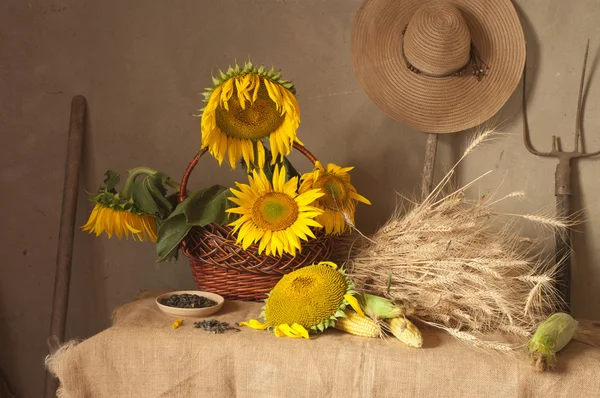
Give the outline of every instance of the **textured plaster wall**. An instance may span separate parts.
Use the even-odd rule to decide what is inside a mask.
[[[359,191],[371,199],[373,207],[360,207],[357,223],[366,232],[372,232],[395,209],[395,191],[409,195],[418,190],[425,137],[389,119],[368,100],[353,76],[349,52],[350,25],[360,0],[337,0],[101,1],[42,1],[4,0],[0,5],[0,180],[3,187],[0,236],[0,363],[20,397],[40,397],[43,391],[43,367],[52,296],[70,101],[75,94],[87,96],[89,107],[78,223],[83,225],[90,207],[83,190],[95,191],[106,168],[122,171],[138,165],[150,165],[179,178],[199,144],[199,121],[191,116],[202,106],[200,92],[210,83],[210,70],[251,56],[254,61],[279,66],[297,86],[302,115],[301,138],[321,160],[357,166],[352,176]],[[592,58],[599,52],[600,1],[529,0],[517,2],[529,40],[531,87],[529,98],[535,144],[548,145],[550,133],[572,133],[577,83],[585,37],[592,38]],[[67,333],[69,338],[86,338],[108,326],[112,308],[131,299],[139,289],[194,287],[186,262],[155,264],[153,245],[91,237],[77,232]],[[506,211],[525,211],[553,204],[553,160],[538,159],[525,152],[519,137],[519,98],[512,99],[499,119],[511,118],[504,130],[511,134],[468,159],[461,171],[464,181],[492,168],[496,172],[477,189],[495,188],[504,178],[503,191],[528,188],[530,201],[508,204]],[[600,211],[594,199],[600,192],[598,181],[600,161],[586,160],[578,167],[577,208],[587,207],[587,222],[574,239],[579,260],[574,271],[574,308],[577,315],[599,319],[600,249],[596,244],[600,234]],[[243,177],[241,171],[232,172],[206,157],[192,177],[193,185],[228,184]],[[587,103],[586,120],[587,146],[600,149],[599,84],[593,81]],[[466,134],[442,136],[439,148],[438,176],[453,163]],[[302,171],[308,170],[308,163],[296,155],[291,158]]]

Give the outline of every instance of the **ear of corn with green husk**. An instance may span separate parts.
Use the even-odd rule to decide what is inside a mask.
[[[405,314],[403,308],[397,305],[393,302],[382,297],[377,296],[365,293],[364,293],[359,296],[360,303],[365,313],[366,314],[373,319],[389,319],[398,317]]]
[[[389,328],[393,335],[401,341],[411,347],[417,348],[421,348],[423,344],[423,338],[421,333],[417,327],[409,320],[403,316],[394,318],[389,321]]]
[[[579,323],[569,315],[565,313],[556,313],[551,316],[539,326],[530,340],[527,345],[528,352],[535,361],[535,367],[537,371],[543,371],[555,365],[556,357],[556,353],[565,347],[573,337]]]
[[[360,316],[354,311],[348,309],[344,311],[346,316],[339,318],[335,321],[335,328],[357,336],[373,338],[382,336],[381,326],[374,320],[366,316]]]

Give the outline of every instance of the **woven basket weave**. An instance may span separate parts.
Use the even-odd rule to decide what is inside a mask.
[[[267,294],[284,275],[303,266],[328,259],[333,249],[333,238],[320,233],[316,234],[316,238],[303,243],[301,252],[297,252],[295,257],[285,253],[281,257],[258,255],[258,246],[254,244],[244,251],[237,243],[231,228],[225,225],[211,224],[205,227],[193,227],[182,243],[182,251],[190,259],[190,265],[196,286],[199,290],[213,292],[231,300],[254,301],[260,301],[265,299]],[[181,186],[180,202],[185,199],[185,192],[189,177],[203,152],[195,156],[188,166],[182,179]],[[304,147],[294,146],[314,163],[316,159]]]

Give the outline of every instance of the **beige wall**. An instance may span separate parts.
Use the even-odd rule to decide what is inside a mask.
[[[389,119],[367,99],[353,75],[349,53],[350,24],[360,1],[346,0],[92,1],[61,0],[43,1],[5,0],[0,3],[0,130],[3,140],[0,150],[0,180],[4,189],[0,235],[2,262],[0,285],[0,364],[22,397],[40,397],[42,392],[45,340],[49,325],[70,99],[80,93],[88,98],[89,114],[78,225],[84,224],[89,208],[82,189],[95,191],[106,168],[123,171],[137,165],[150,165],[179,178],[200,142],[198,120],[191,116],[201,105],[199,93],[210,83],[210,71],[217,66],[224,67],[235,58],[280,66],[297,85],[302,114],[301,138],[321,160],[356,166],[353,178],[359,190],[373,201],[373,207],[359,209],[358,226],[370,233],[394,210],[394,190],[408,195],[417,191],[425,137]],[[518,2],[528,38],[532,82],[530,98],[531,122],[535,144],[547,148],[551,132],[571,136],[574,118],[578,77],[585,38],[592,38],[592,57],[599,53],[600,0],[531,0]],[[143,288],[181,288],[194,286],[184,258],[175,264],[155,264],[153,245],[94,238],[77,232],[67,338],[85,338],[108,326],[111,310]],[[526,211],[553,204],[553,161],[533,157],[523,149],[519,135],[519,99],[514,98],[500,117],[517,116],[504,130],[511,134],[472,156],[461,169],[464,180],[495,168],[495,172],[480,188],[495,188],[504,177],[503,191],[527,188],[531,195],[529,201],[504,205],[507,211]],[[600,160],[585,160],[577,169],[577,208],[587,207],[587,221],[574,240],[579,261],[574,271],[574,311],[581,317],[600,318],[599,267],[600,211],[594,197],[600,193],[599,177]],[[587,143],[590,148],[600,148],[600,85],[593,81],[587,103],[586,121]],[[196,187],[214,183],[229,184],[244,175],[239,171],[233,173],[206,157],[192,179]],[[441,137],[439,170],[451,165],[465,134]],[[294,154],[299,169],[308,170],[308,163]]]

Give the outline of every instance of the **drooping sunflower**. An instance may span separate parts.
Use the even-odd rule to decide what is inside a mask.
[[[265,162],[265,151],[262,140],[268,140],[273,157],[273,163],[280,156],[289,155],[295,140],[300,143],[295,132],[300,124],[300,110],[295,95],[295,88],[291,82],[281,79],[281,71],[267,70],[264,66],[256,67],[249,61],[242,68],[237,65],[229,68],[226,73],[219,71],[221,77],[213,79],[214,86],[208,89],[204,94],[207,105],[202,111],[201,127],[202,139],[201,149],[208,148],[209,153],[221,163],[226,160],[234,170],[241,157],[247,165],[262,168]]]
[[[309,331],[322,331],[335,324],[336,319],[346,316],[345,311],[347,306],[352,306],[360,316],[365,316],[355,296],[357,293],[352,282],[336,264],[331,262],[321,262],[315,265],[304,267],[285,275],[270,292],[260,315],[264,322],[254,319],[239,324],[256,329],[272,329],[277,337],[285,336],[309,339]]]
[[[355,188],[351,183],[349,172],[354,167],[347,167],[343,168],[334,164],[328,164],[326,170],[318,160],[312,172],[304,174],[301,178],[302,182],[299,191],[300,193],[314,189],[321,189],[325,194],[316,201],[314,205],[324,210],[324,213],[316,218],[317,222],[323,225],[327,234],[333,234],[335,235],[343,233],[354,225],[354,217],[357,203],[360,202],[371,205],[371,201],[358,194]]]
[[[110,170],[105,173],[106,178],[96,193],[91,198],[95,205],[86,224],[82,226],[82,230],[99,236],[105,232],[110,239],[114,234],[120,239],[124,236],[128,239],[130,234],[134,240],[144,241],[149,240],[153,242],[157,242],[157,221],[160,216],[162,220],[172,211],[172,205],[166,197],[166,185],[178,188],[178,184],[162,173],[146,167],[139,167],[131,169],[122,190],[118,192],[115,188],[120,180],[120,175]],[[148,174],[142,181],[135,181],[140,174]]]
[[[156,243],[157,237],[156,220],[155,216],[136,211],[132,208],[127,210],[119,206],[110,207],[103,203],[96,203],[92,212],[87,222],[81,229],[90,233],[94,233],[99,237],[104,231],[110,239],[114,233],[120,240],[124,234],[127,239],[130,233],[134,241],[136,238],[142,241],[149,240]]]
[[[236,183],[238,189],[231,188],[230,190],[234,196],[228,199],[240,207],[231,208],[226,211],[242,216],[230,224],[237,235],[237,242],[242,244],[244,250],[248,248],[251,244],[259,242],[258,254],[265,251],[267,255],[281,255],[285,252],[295,256],[297,250],[301,249],[300,239],[307,241],[308,237],[316,238],[310,227],[320,228],[322,226],[313,219],[324,212],[311,204],[324,194],[318,189],[308,189],[301,194],[297,194],[298,177],[292,178],[286,182],[286,176],[284,168],[276,164],[273,174],[272,182],[268,180],[262,169],[255,169],[249,177],[249,184]]]

